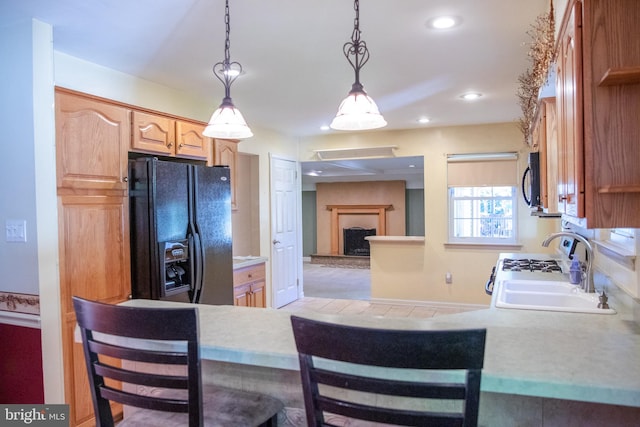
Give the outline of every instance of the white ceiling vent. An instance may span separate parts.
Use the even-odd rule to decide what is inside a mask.
[[[381,147],[357,148],[347,148],[318,150],[313,150],[319,160],[357,159],[376,158],[386,158],[395,157],[393,150],[397,148],[397,146],[379,146]]]

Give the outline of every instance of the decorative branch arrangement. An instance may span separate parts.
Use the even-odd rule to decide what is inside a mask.
[[[527,33],[532,39],[531,46],[528,56],[532,63],[531,67],[518,77],[518,81],[520,85],[517,94],[522,111],[522,116],[519,121],[519,126],[524,136],[525,143],[530,146],[533,127],[533,122],[536,112],[540,88],[546,83],[550,66],[555,55],[555,25],[553,1],[551,0],[549,12],[538,16]]]

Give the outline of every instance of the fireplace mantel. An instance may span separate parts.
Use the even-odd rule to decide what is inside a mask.
[[[384,205],[375,205],[370,204],[366,205],[327,205],[327,210],[331,210],[331,255],[339,255],[339,235],[340,231],[339,226],[339,219],[340,215],[376,215],[378,224],[376,234],[382,236],[386,235],[386,211],[393,208],[393,205],[386,204]]]

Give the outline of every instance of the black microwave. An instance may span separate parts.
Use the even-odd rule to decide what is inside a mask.
[[[540,163],[539,152],[531,152],[528,156],[528,165],[524,172],[522,179],[522,193],[525,203],[532,208],[536,208],[541,206],[540,181]]]

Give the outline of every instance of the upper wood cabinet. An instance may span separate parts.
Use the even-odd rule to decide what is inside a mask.
[[[541,202],[544,212],[550,214],[559,212],[558,207],[557,184],[558,186],[558,155],[556,101],[554,97],[548,97],[540,100],[536,118],[532,135],[534,146],[539,152],[540,170],[540,194]]]
[[[640,227],[640,143],[640,121],[638,117],[640,94],[640,39],[637,28],[640,17],[640,2],[636,0],[570,0],[559,30],[557,61],[557,92],[559,163],[558,195],[561,211],[584,221],[584,225],[589,228]]]
[[[227,166],[230,168],[231,200],[231,204],[232,210],[237,210],[237,160],[238,152],[237,148],[238,140],[213,139],[212,165],[219,166]]]
[[[131,151],[157,154],[167,156],[174,156],[204,160],[208,160],[208,146],[210,139],[202,135],[205,126],[201,124],[179,120],[170,117],[138,111],[132,111]]]
[[[127,191],[127,176],[128,144],[130,132],[130,110],[124,107],[109,104],[73,93],[57,90],[55,95],[56,127],[56,145],[57,187],[69,189],[86,189]]]
[[[584,188],[583,129],[582,37],[581,26],[582,22],[581,3],[575,2],[568,11],[558,42],[557,76],[556,93],[557,97],[558,129],[559,138],[558,143],[559,170],[558,179],[558,208],[559,212],[578,217],[584,217]]]

